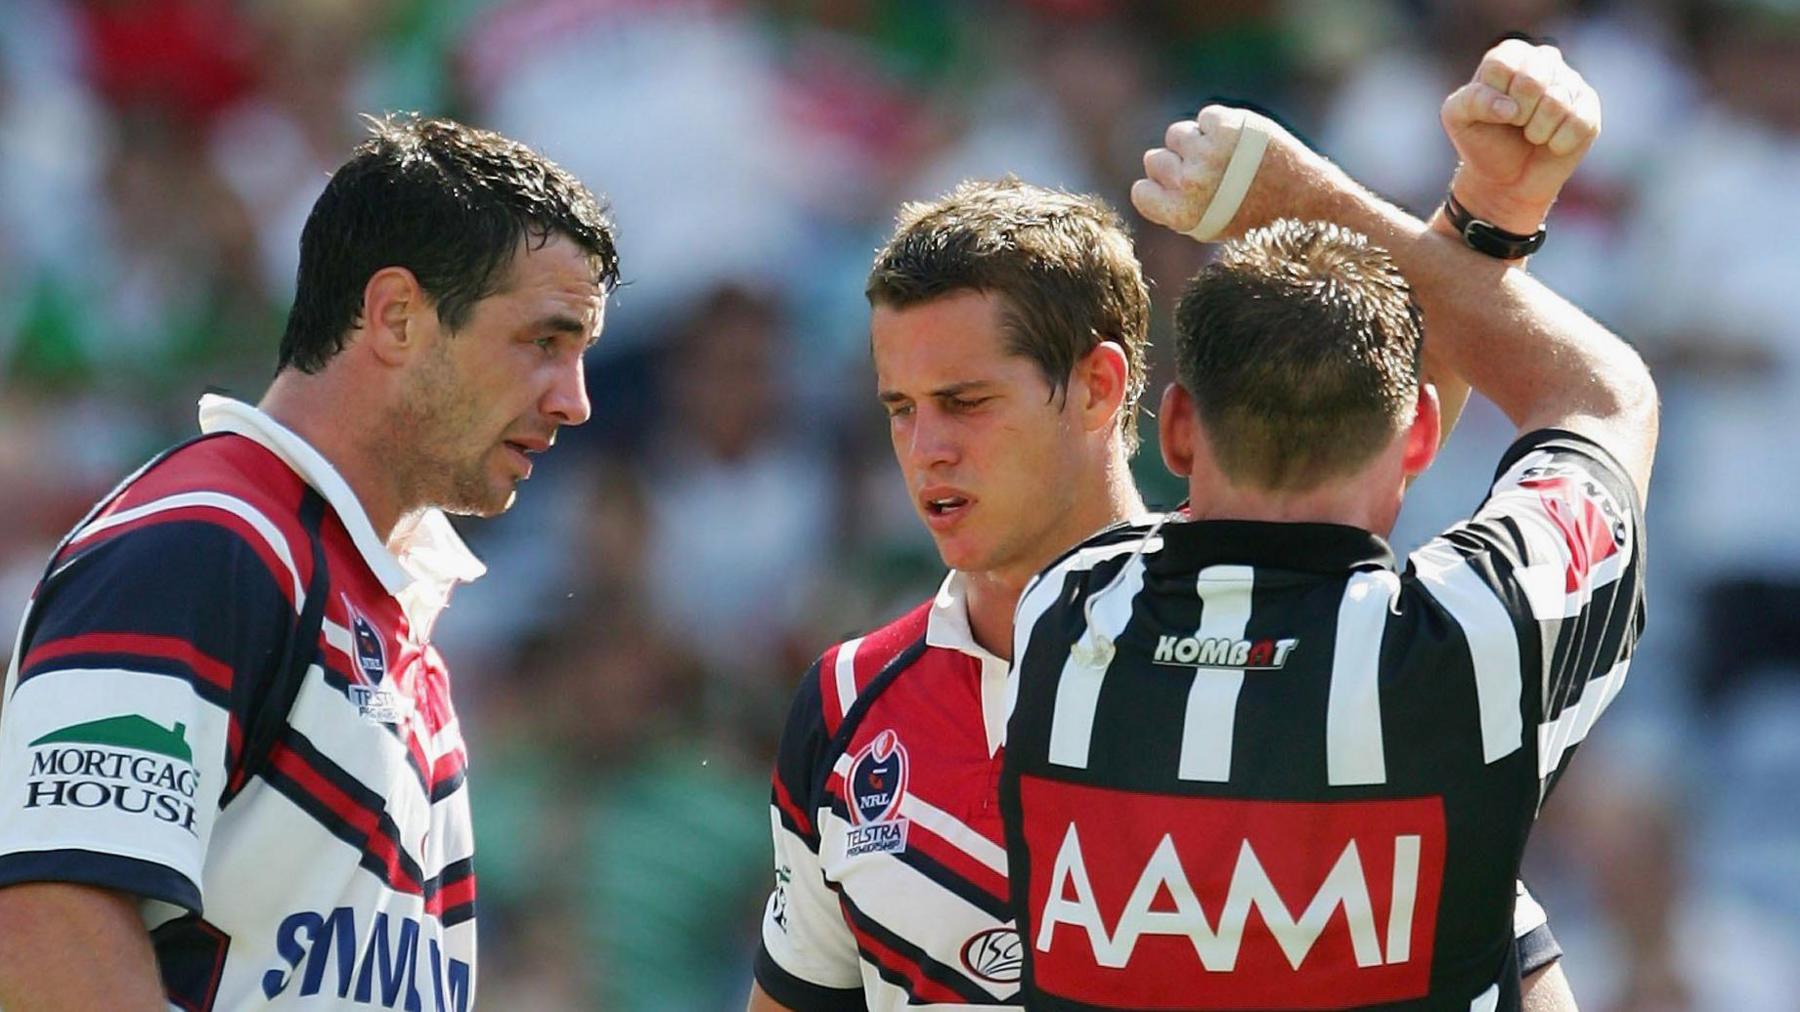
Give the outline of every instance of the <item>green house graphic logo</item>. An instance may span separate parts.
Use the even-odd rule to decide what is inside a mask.
[[[167,756],[191,766],[193,759],[192,751],[185,738],[185,724],[177,721],[172,728],[165,728],[140,715],[123,715],[69,726],[49,733],[31,742],[31,746],[51,744],[89,744],[133,749]]]

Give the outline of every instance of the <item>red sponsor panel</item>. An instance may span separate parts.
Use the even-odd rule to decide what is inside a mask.
[[[1094,788],[1025,776],[1020,783],[1030,867],[1031,946],[1036,984],[1051,994],[1104,1007],[1143,1009],[1335,1009],[1420,998],[1427,993],[1446,849],[1441,798],[1312,803],[1171,797]]]
[[[1549,518],[1561,534],[1569,550],[1569,561],[1565,574],[1565,593],[1575,594],[1586,581],[1592,568],[1617,553],[1620,547],[1617,512],[1596,488],[1584,489],[1579,479],[1563,476],[1528,478],[1520,482],[1520,486],[1537,492]]]

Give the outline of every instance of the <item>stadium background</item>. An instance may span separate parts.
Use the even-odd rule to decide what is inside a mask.
[[[1166,0],[762,0],[4,0],[0,28],[0,597],[11,621],[57,536],[121,473],[192,426],[194,400],[209,386],[259,396],[291,294],[300,224],[329,171],[359,137],[358,110],[423,109],[497,129],[542,149],[614,201],[626,276],[590,366],[596,419],[544,462],[509,516],[463,526],[492,576],[460,592],[440,632],[472,748],[483,919],[481,1005],[502,1010],[740,1008],[769,875],[766,772],[790,688],[823,645],[909,607],[934,587],[940,567],[896,480],[867,359],[863,273],[900,200],[935,196],[964,176],[1002,174],[1104,194],[1122,208],[1142,150],[1210,94],[1257,99],[1379,191],[1423,214],[1452,164],[1435,109],[1498,32],[1517,27],[1554,36],[1604,96],[1605,134],[1559,204],[1534,271],[1638,344],[1655,369],[1667,404],[1652,506],[1652,622],[1628,689],[1590,741],[1535,836],[1527,872],[1550,911],[1584,1009],[1794,1010],[1800,1002],[1800,637],[1800,321],[1800,3],[1790,0],[1558,4],[1533,0]],[[1399,548],[1472,506],[1509,433],[1496,411],[1477,405],[1436,470],[1410,496]],[[1167,375],[1167,310],[1201,249],[1146,226],[1138,237],[1157,300],[1157,386]],[[1151,446],[1139,460],[1153,502],[1172,493]]]

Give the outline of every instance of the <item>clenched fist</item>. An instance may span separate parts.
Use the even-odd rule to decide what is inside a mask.
[[[1510,232],[1529,234],[1540,226],[1554,200],[1601,130],[1601,105],[1596,91],[1565,62],[1558,48],[1510,38],[1487,50],[1472,79],[1447,97],[1441,111],[1442,123],[1461,160],[1451,187],[1459,202],[1474,214]]]

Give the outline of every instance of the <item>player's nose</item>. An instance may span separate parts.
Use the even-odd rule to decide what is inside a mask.
[[[558,370],[554,381],[545,398],[544,412],[564,425],[581,425],[591,417],[592,411],[586,387],[584,362],[581,356],[574,356],[567,367]]]
[[[911,437],[908,449],[909,458],[914,468],[927,468],[931,466],[956,462],[961,452],[953,426],[937,412],[928,408],[920,408],[911,427]]]

